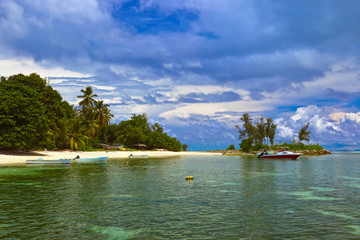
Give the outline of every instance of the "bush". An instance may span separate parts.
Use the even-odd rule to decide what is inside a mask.
[[[235,150],[235,148],[234,144],[232,144],[225,150]]]

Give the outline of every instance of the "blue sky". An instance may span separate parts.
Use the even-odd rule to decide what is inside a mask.
[[[241,123],[239,119],[245,111],[255,118],[261,116],[272,117],[277,124],[277,140],[288,141],[297,138],[298,130],[309,121],[312,143],[318,143],[332,150],[349,150],[360,149],[360,0],[317,0],[289,1],[273,0],[110,0],[9,0],[0,2],[0,75],[7,77],[19,73],[28,74],[35,72],[44,77],[50,77],[50,85],[60,92],[64,99],[73,104],[78,104],[77,94],[87,86],[91,86],[101,99],[111,105],[114,123],[129,118],[132,113],[147,114],[151,122],[159,122],[169,133],[188,145],[191,150],[223,149],[230,145],[239,143],[238,134],[234,126]]]

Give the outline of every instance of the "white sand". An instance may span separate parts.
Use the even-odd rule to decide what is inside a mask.
[[[110,159],[119,158],[127,158],[131,154],[135,155],[138,154],[147,154],[149,158],[153,158],[179,156],[200,156],[221,155],[221,153],[203,152],[195,152],[189,151],[183,152],[161,151],[105,151],[93,152],[71,151],[38,151],[34,153],[42,154],[44,156],[38,155],[10,155],[0,154],[0,164],[25,164],[26,160],[34,160],[40,158],[48,160],[54,160],[64,158],[74,158],[78,155],[84,158],[107,157]]]

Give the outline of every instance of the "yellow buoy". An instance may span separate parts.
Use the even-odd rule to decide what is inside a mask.
[[[186,176],[186,180],[193,180],[193,176]]]

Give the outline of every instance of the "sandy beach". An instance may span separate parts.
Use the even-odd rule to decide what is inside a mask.
[[[161,151],[105,151],[84,152],[80,151],[36,151],[28,153],[0,153],[0,165],[21,164],[25,164],[26,160],[34,160],[40,158],[48,160],[52,160],[64,158],[74,158],[78,155],[84,158],[107,157],[110,159],[121,158],[127,158],[131,154],[147,154],[149,158],[153,158],[183,156],[200,156],[221,155],[221,153],[205,152],[201,152],[189,151],[183,152]]]

